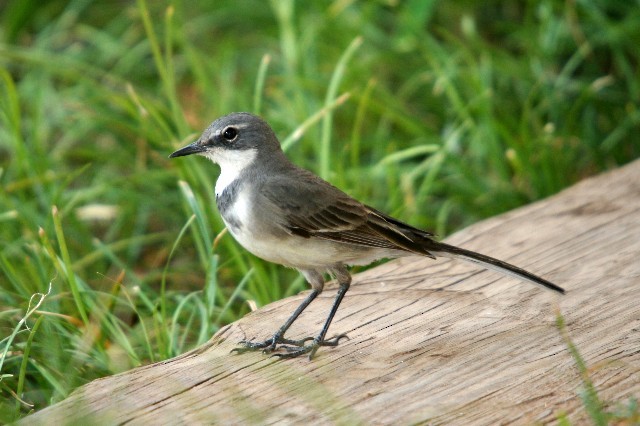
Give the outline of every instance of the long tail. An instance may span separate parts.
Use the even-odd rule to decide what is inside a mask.
[[[543,287],[561,294],[565,294],[565,290],[558,286],[521,268],[500,260],[475,252],[440,242],[435,242],[431,245],[429,252],[436,256],[439,256],[460,259],[477,264],[487,269],[493,270]]]

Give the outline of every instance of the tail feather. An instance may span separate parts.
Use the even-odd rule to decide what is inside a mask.
[[[438,256],[460,259],[477,264],[487,269],[495,271],[526,281],[543,287],[561,294],[565,294],[565,290],[549,281],[544,279],[516,266],[500,260],[475,252],[435,241],[435,245],[430,247],[429,251],[437,257]]]

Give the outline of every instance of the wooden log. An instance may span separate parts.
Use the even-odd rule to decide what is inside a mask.
[[[414,257],[394,261],[356,275],[329,333],[347,333],[350,339],[333,348],[321,348],[313,362],[305,358],[281,361],[258,353],[230,354],[239,340],[268,338],[302,300],[303,294],[275,302],[220,330],[206,345],[176,358],[93,381],[63,401],[22,420],[26,424],[106,423],[159,424],[239,423],[320,424],[488,424],[552,422],[562,413],[580,425],[588,418],[578,394],[583,386],[576,365],[555,324],[556,308],[565,316],[568,332],[589,367],[589,374],[602,400],[623,403],[640,392],[640,160],[619,169],[582,182],[550,198],[471,226],[446,241],[512,262],[565,287],[567,296],[557,296],[528,284],[460,262]],[[291,328],[288,338],[299,338],[317,334],[333,300],[335,285],[330,285]]]

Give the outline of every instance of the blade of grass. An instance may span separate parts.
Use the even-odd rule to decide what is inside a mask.
[[[209,224],[206,219],[206,217],[199,204],[190,186],[186,181],[180,180],[178,183],[180,189],[183,196],[191,210],[196,217],[196,222],[198,226],[199,236],[195,239],[201,262],[204,266],[208,263],[207,259],[210,251],[209,247],[212,241],[209,231]]]
[[[39,308],[46,298],[50,295],[52,287],[52,281],[49,281],[49,287],[47,293],[37,293],[32,296],[29,302],[29,305],[25,314],[14,328],[10,336],[6,340],[5,338],[6,343],[1,355],[0,356],[0,372],[1,372],[10,346],[18,333],[23,327],[30,316]],[[32,307],[32,303],[37,296],[39,298]]]
[[[261,111],[262,104],[262,100],[266,76],[271,59],[271,55],[266,54],[262,57],[258,71],[254,92],[253,103],[253,110],[255,114],[260,115]]]
[[[186,223],[181,229],[173,244],[166,261],[165,266],[162,273],[161,284],[160,297],[161,309],[161,313],[164,323],[167,319],[166,312],[166,278],[168,271],[169,266],[175,252],[180,242],[188,229],[196,218],[195,214],[190,216]]]
[[[181,349],[184,342],[184,337],[179,339],[179,335],[187,333],[193,320],[191,315],[189,320],[184,325],[179,321],[180,317],[187,308],[189,303],[193,299],[196,306],[198,305],[197,300],[198,292],[193,292],[182,298],[177,305],[172,316],[169,337],[169,343],[168,347],[170,351],[169,356],[174,356],[181,353]],[[202,322],[206,324],[206,310],[203,308],[202,317]],[[180,327],[182,327],[185,331],[180,334]]]
[[[604,406],[602,402],[599,398],[597,392],[589,375],[588,369],[584,360],[569,335],[567,329],[564,318],[558,308],[556,315],[556,325],[564,342],[573,358],[581,378],[584,389],[581,394],[581,398],[586,409],[595,425],[600,426],[606,426],[608,423],[607,414],[604,410]]]
[[[22,360],[19,372],[18,382],[17,386],[16,391],[18,398],[22,398],[22,392],[23,394],[25,380],[33,339],[38,329],[44,318],[44,316],[40,315],[31,330],[24,349],[22,356]],[[25,404],[27,402],[17,399],[15,408],[16,412],[19,412],[21,404]],[[29,410],[33,408],[33,406],[28,406]]]
[[[140,320],[142,331],[144,337],[143,341],[147,351],[150,362],[155,362],[157,358],[152,346],[152,340],[146,324],[134,301],[126,287],[122,285],[122,292],[129,304],[129,306],[134,313]],[[154,306],[149,301],[146,297],[142,296],[141,299],[145,301],[147,308],[151,309],[151,312],[155,312]],[[139,358],[136,354],[133,358],[137,363],[141,363]],[[154,320],[159,322],[154,314]],[[161,349],[162,347],[160,343],[158,345]],[[130,347],[128,344],[126,350]],[[138,291],[138,288],[134,289]],[[136,292],[137,295],[140,292]]]
[[[379,166],[383,166],[387,165],[391,163],[397,163],[420,156],[423,156],[427,154],[432,154],[438,151],[441,147],[436,144],[428,144],[426,145],[419,145],[409,148],[403,150],[397,151],[384,157],[378,164]]]
[[[350,158],[351,168],[357,168],[361,158],[361,145],[362,133],[364,129],[365,122],[364,120],[366,111],[370,108],[370,101],[372,92],[376,85],[376,79],[370,78],[363,92],[359,97],[358,106],[352,132],[350,147]]]
[[[254,270],[250,269],[240,282],[235,288],[232,294],[229,298],[224,306],[218,315],[214,323],[219,323],[222,317],[230,307],[247,283],[252,275]]]
[[[285,152],[293,145],[300,140],[306,131],[312,126],[328,114],[334,109],[341,105],[349,99],[350,93],[348,92],[343,94],[329,104],[325,106],[308,118],[294,130],[291,135],[284,139],[281,144],[282,148]]]
[[[86,326],[89,326],[89,320],[86,308],[74,271],[63,230],[57,207],[53,205],[52,214],[55,232],[65,268],[66,276],[72,295],[80,316]]]
[[[173,64],[172,45],[173,41],[172,34],[174,10],[173,6],[169,6],[166,10],[165,17],[165,24],[166,30],[164,44],[165,42],[165,54],[163,55],[158,38],[154,29],[149,10],[145,0],[138,0],[137,4],[151,49],[155,64],[161,80],[163,84],[163,88],[171,109],[174,122],[178,127],[179,134],[184,134],[188,132],[188,126],[184,118],[176,93],[175,81],[173,71]]]
[[[322,129],[320,147],[320,176],[324,179],[328,179],[330,174],[331,152],[331,136],[333,120],[332,110],[328,107],[333,104],[346,69],[347,64],[355,52],[363,42],[363,38],[359,35],[349,45],[339,60],[332,75],[326,95],[324,105],[328,110],[322,121]]]
[[[205,305],[207,309],[207,313],[206,317],[208,321],[212,320],[216,302],[216,296],[219,291],[218,282],[218,276],[219,256],[216,254],[210,256],[210,262],[208,266],[205,280],[204,293]]]

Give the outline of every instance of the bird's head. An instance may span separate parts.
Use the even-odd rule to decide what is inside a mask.
[[[242,168],[252,163],[257,156],[268,157],[274,153],[282,152],[278,140],[269,125],[259,117],[248,113],[234,113],[218,118],[204,131],[198,140],[172,153],[169,157],[172,158],[194,154],[205,156],[215,163],[219,164],[223,170],[227,167]]]

